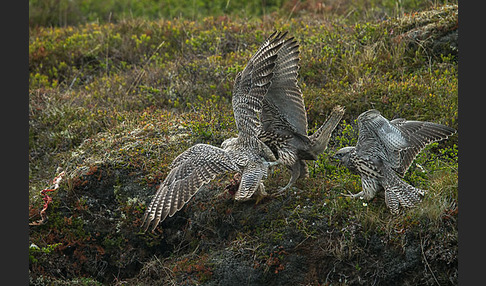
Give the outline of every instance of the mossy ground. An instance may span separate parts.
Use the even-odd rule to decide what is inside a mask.
[[[369,202],[348,199],[342,194],[360,191],[360,179],[329,159],[338,148],[354,144],[357,138],[356,117],[366,109],[377,108],[389,119],[398,117],[442,123],[457,128],[457,30],[457,5],[417,5],[422,11],[410,10],[406,13],[389,13],[374,6],[357,14],[344,3],[339,8],[305,9],[317,4],[307,0],[300,6],[285,4],[282,11],[249,21],[236,17],[207,17],[194,21],[181,18],[169,20],[123,19],[114,23],[94,23],[63,27],[31,27],[29,35],[29,212],[31,221],[38,220],[43,202],[39,192],[48,186],[60,168],[69,173],[58,190],[49,195],[54,199],[47,210],[48,220],[44,225],[30,227],[29,273],[32,284],[90,284],[233,285],[389,285],[393,283],[408,285],[457,284],[458,136],[430,145],[418,157],[404,178],[407,182],[430,191],[419,207],[392,217],[380,196]],[[161,224],[154,233],[139,233],[139,227],[146,205],[167,173],[170,162],[181,152],[198,142],[219,146],[224,139],[236,134],[231,105],[232,81],[261,42],[274,29],[289,31],[300,42],[301,64],[299,82],[303,90],[311,132],[321,124],[336,103],[347,107],[343,120],[334,132],[328,148],[316,162],[309,162],[310,178],[300,181],[283,196],[260,201],[236,202],[224,190],[233,174],[221,176],[203,188],[181,211]],[[286,168],[276,168],[265,183],[268,192],[274,192],[290,178]]]

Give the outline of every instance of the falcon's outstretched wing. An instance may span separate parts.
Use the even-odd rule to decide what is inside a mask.
[[[303,98],[301,90],[298,85],[297,80],[299,68],[299,45],[295,39],[292,37],[286,40],[278,51],[272,81],[267,93],[264,97],[262,119],[263,129],[267,131],[276,130],[282,130],[300,135],[307,136],[307,117]]]
[[[234,163],[234,159],[231,158],[226,151],[220,148],[204,144],[197,144],[179,155],[171,164],[171,170],[166,178],[160,186],[146,211],[143,221],[142,227],[145,232],[152,223],[153,229],[168,216],[172,216],[176,211],[180,210],[199,189],[203,185],[208,183],[218,175],[231,171],[240,171],[239,167]]]
[[[262,101],[271,83],[272,78],[278,51],[282,46],[286,33],[280,33],[274,32],[260,47],[250,60],[242,72],[238,73],[234,83],[232,103],[236,126],[239,132],[239,139],[242,145],[255,143],[261,131],[261,123]],[[257,148],[257,145],[252,146]]]
[[[445,139],[457,132],[455,129],[444,125],[430,122],[412,121],[408,121],[402,118],[391,120],[390,123],[398,128],[402,133],[409,143],[410,147],[400,152],[401,161],[399,167],[393,169],[402,177],[406,172],[415,158],[421,151],[426,146],[431,143]]]

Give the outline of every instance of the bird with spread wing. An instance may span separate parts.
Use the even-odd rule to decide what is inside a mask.
[[[284,42],[282,46],[278,51],[271,83],[263,99],[263,107],[261,115],[263,130],[259,137],[272,151],[280,164],[287,166],[291,172],[291,177],[287,185],[279,190],[279,194],[291,187],[299,178],[308,176],[308,168],[305,160],[317,160],[319,155],[326,149],[332,132],[340,121],[344,113],[344,108],[340,106],[335,106],[326,120],[312,135],[308,136],[308,124],[303,95],[297,81],[299,66],[299,45],[293,37]]]
[[[235,195],[235,200],[247,200],[256,192],[264,194],[264,186],[261,181],[267,176],[268,167],[278,164],[273,153],[258,137],[262,132],[262,125],[261,120],[263,105],[263,99],[271,84],[280,49],[290,40],[284,38],[286,33],[275,32],[266,39],[249,61],[243,71],[239,72],[234,82],[232,102],[234,116],[238,133],[238,137],[226,139],[222,144],[221,148],[205,144],[198,144],[191,147],[176,157],[170,166],[171,170],[156,192],[146,211],[143,219],[142,228],[145,232],[152,224],[152,231],[168,216],[172,216],[190,200],[202,186],[208,183],[217,176],[229,172],[241,173],[241,180]]]
[[[411,121],[401,118],[395,119],[390,121],[381,115],[379,111],[373,109],[360,114],[357,119],[358,127],[358,140],[355,147],[345,147],[338,150],[334,156],[338,160],[352,172],[360,175],[362,184],[362,191],[350,196],[354,198],[359,197],[368,200],[374,198],[378,191],[385,190],[385,203],[393,214],[398,214],[400,206],[407,208],[413,207],[421,201],[426,191],[415,187],[405,182],[402,178],[418,154],[430,143],[445,139],[454,134],[456,130],[450,127],[440,124],[422,121]]]

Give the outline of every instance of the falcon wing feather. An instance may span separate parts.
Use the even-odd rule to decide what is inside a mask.
[[[168,216],[172,216],[176,211],[180,210],[203,185],[208,183],[218,175],[231,171],[240,171],[239,167],[234,163],[232,158],[228,155],[226,151],[220,148],[204,144],[197,144],[179,155],[171,165],[172,169],[160,186],[146,211],[143,221],[142,227],[145,232],[152,223],[153,229]]]
[[[271,84],[265,96],[264,105],[270,105],[267,110],[275,109],[278,112],[265,112],[265,107],[262,121],[265,130],[273,128],[285,128],[291,132],[306,136],[307,134],[307,117],[302,92],[298,84],[297,80],[299,68],[300,55],[298,42],[293,37],[286,39],[278,52],[273,73],[274,73]]]
[[[411,147],[403,150],[400,152],[401,160],[399,167],[394,169],[402,177],[406,172],[415,158],[428,144],[445,139],[457,132],[455,129],[444,125],[430,122],[416,121],[408,121],[402,118],[391,120],[390,123],[398,128],[407,139]]]
[[[274,75],[275,61],[277,58],[277,53],[282,46],[285,34],[275,32],[264,42],[250,60],[244,69],[237,76],[234,83],[232,103],[236,126],[239,132],[239,138],[246,144],[245,140],[255,142],[261,131],[261,123],[262,101],[269,88]]]

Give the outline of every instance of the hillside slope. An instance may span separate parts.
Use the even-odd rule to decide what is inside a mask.
[[[353,144],[357,141],[356,117],[363,111],[374,107],[389,119],[398,117],[442,123],[457,129],[457,72],[458,34],[457,5],[447,5],[397,17],[351,22],[344,17],[332,18],[306,14],[284,19],[272,14],[263,22],[210,16],[201,21],[127,19],[117,23],[91,24],[58,28],[32,27],[29,34],[29,194],[30,231],[29,272],[32,285],[64,284],[257,285],[457,285],[457,259],[458,135],[430,146],[421,153],[404,178],[413,185],[430,191],[420,206],[395,217],[389,213],[381,196],[369,202],[348,200],[342,193],[357,193],[361,187],[359,178],[333,162],[329,157],[339,148]],[[236,134],[231,105],[232,81],[259,45],[275,28],[295,36],[300,44],[301,66],[299,82],[303,90],[311,131],[320,125],[336,103],[347,107],[343,121],[334,132],[328,148],[318,161],[309,163],[310,177],[300,181],[283,197],[236,203],[226,189],[233,174],[220,177],[206,186],[180,211],[160,225],[154,233],[140,233],[141,217],[158,184],[167,176],[169,162],[195,142],[219,146],[224,139]],[[44,201],[40,193],[62,169],[66,174],[58,189],[48,194],[52,199],[46,210],[47,221],[37,224]],[[290,175],[286,169],[276,168],[265,183],[270,193],[287,181]]]

